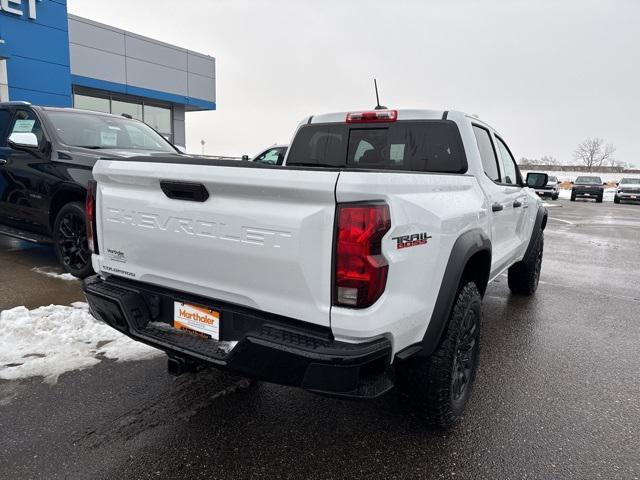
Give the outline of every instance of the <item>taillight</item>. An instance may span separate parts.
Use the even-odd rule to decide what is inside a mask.
[[[370,123],[391,122],[395,122],[397,119],[398,110],[374,110],[372,111],[351,112],[347,114],[346,123]]]
[[[87,220],[86,224],[87,232],[87,240],[90,250],[97,255],[99,252],[98,248],[96,224],[96,202],[97,182],[94,180],[90,180],[87,189],[85,208]]]
[[[388,265],[382,254],[381,241],[386,232],[391,228],[389,208],[386,204],[350,204],[337,206],[337,227],[334,260],[334,305],[356,308],[365,308],[375,303],[384,291],[387,279]]]

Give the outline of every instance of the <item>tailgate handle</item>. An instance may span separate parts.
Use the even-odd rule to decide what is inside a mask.
[[[165,195],[171,199],[188,201],[203,202],[209,198],[209,193],[203,184],[198,183],[175,181],[162,180],[160,183],[161,188]]]

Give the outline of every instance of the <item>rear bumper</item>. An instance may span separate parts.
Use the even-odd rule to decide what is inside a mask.
[[[558,192],[557,190],[547,189],[549,190],[543,189],[537,189],[539,190],[535,190],[536,194],[542,197],[543,196],[553,196],[557,194]]]
[[[394,385],[387,374],[391,360],[391,345],[389,339],[381,338],[364,343],[352,344],[333,340],[330,329],[279,316],[127,280],[110,277],[106,279],[94,276],[85,280],[83,287],[91,312],[95,317],[132,338],[165,351],[169,356],[181,360],[206,364],[238,373],[245,376],[279,384],[300,387],[317,393],[352,398],[374,398],[389,390]],[[220,311],[220,341],[207,339],[172,329],[174,301],[187,302]]]
[[[624,200],[631,200],[640,201],[640,192],[635,193],[623,192],[619,192],[615,194],[617,195],[619,199]]]
[[[572,194],[576,197],[591,198],[595,198],[602,197],[604,193],[604,191],[602,190],[577,190],[573,189]]]

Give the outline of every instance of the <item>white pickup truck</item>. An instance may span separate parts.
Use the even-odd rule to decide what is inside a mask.
[[[186,157],[99,160],[93,171],[97,184],[93,184],[86,201],[93,266],[97,275],[86,280],[84,288],[93,315],[133,338],[168,352],[170,372],[179,373],[197,364],[211,365],[251,377],[338,397],[373,398],[397,385],[431,423],[447,427],[459,418],[470,395],[477,367],[483,296],[489,282],[508,269],[508,285],[515,294],[532,295],[538,287],[547,212],[533,190],[527,187],[505,142],[488,124],[461,112],[421,110],[378,110],[320,115],[305,119],[297,130],[282,166],[265,166],[251,162],[215,161]],[[526,179],[532,189],[547,185],[547,174],[533,174]]]

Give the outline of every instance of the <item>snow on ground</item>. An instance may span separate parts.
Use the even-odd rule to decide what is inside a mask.
[[[68,273],[61,274],[54,271],[49,267],[35,267],[30,270],[50,277],[68,281],[74,281],[79,279]]]
[[[164,354],[160,351],[132,340],[97,320],[89,314],[87,304],[78,302],[68,306],[50,305],[31,310],[24,307],[18,307],[0,312],[0,379],[15,379],[42,376],[47,383],[55,383],[60,375],[66,372],[90,367],[100,362],[102,357],[122,361],[130,361],[148,359]]]
[[[622,178],[640,178],[640,174],[636,173],[631,174],[623,173],[594,173],[571,171],[552,171],[536,170],[536,172],[542,172],[552,176],[556,176],[561,182],[570,181],[574,181],[579,176],[598,176],[605,182],[618,182]],[[526,178],[526,174],[529,173],[529,170],[523,170],[521,171],[523,178]]]
[[[613,201],[615,196],[616,188],[605,188],[604,190],[603,201]],[[559,189],[559,198],[564,199],[570,199],[571,195],[571,189]]]

